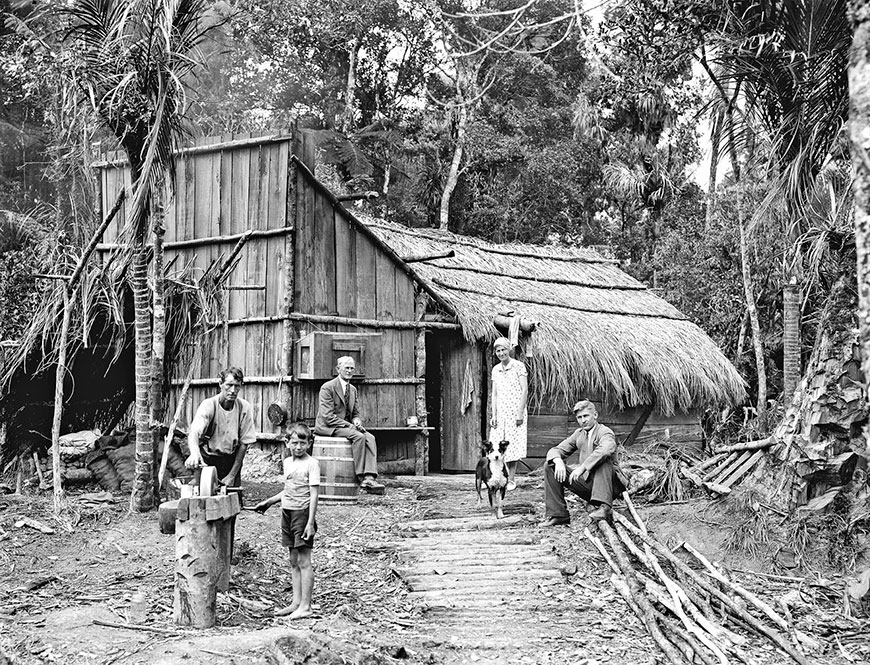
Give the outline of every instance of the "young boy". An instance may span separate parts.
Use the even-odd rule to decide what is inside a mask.
[[[285,445],[285,458],[283,462],[284,490],[258,504],[253,509],[263,514],[272,505],[280,501],[282,508],[282,545],[289,548],[293,594],[293,600],[290,606],[276,612],[276,616],[290,615],[290,620],[312,616],[311,603],[314,581],[314,575],[311,560],[311,552],[317,527],[315,518],[320,484],[320,466],[318,460],[308,454],[311,438],[310,430],[305,424],[297,423],[291,427]]]

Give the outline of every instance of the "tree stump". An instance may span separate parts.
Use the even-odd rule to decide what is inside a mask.
[[[205,628],[214,626],[216,621],[216,594],[218,590],[225,591],[229,588],[232,544],[235,517],[240,511],[240,502],[237,494],[183,498],[178,501],[176,528],[176,555],[174,609],[174,619],[177,624]]]

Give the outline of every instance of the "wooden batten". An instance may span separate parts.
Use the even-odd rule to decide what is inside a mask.
[[[426,321],[418,320],[412,321],[381,319],[363,319],[333,315],[321,315],[292,312],[288,314],[268,317],[247,317],[235,319],[224,319],[220,321],[210,322],[215,326],[234,326],[273,322],[294,321],[332,326],[350,326],[356,328],[391,329],[422,329],[445,330],[461,330],[461,324],[436,321]]]
[[[419,426],[424,427],[428,425],[427,419],[426,372],[427,361],[426,356],[426,333],[423,327],[417,329],[415,340],[415,377],[421,381],[416,385],[415,398],[416,414]],[[421,430],[415,438],[415,475],[426,475],[429,465],[429,439],[427,430]],[[416,319],[420,320],[426,311],[429,300],[428,296],[423,290],[419,290],[415,299]]]
[[[283,315],[288,315],[293,311],[295,304],[294,300],[296,252],[295,232],[286,236],[283,250],[282,263],[284,282],[284,291],[281,306]],[[288,169],[286,181],[287,192],[286,203],[286,214],[285,218],[287,226],[295,230],[295,224],[297,208],[297,175],[295,162],[288,160]],[[295,330],[290,319],[286,318],[282,323],[282,361],[284,374],[289,376],[293,374],[293,368],[294,356],[293,351],[296,338]],[[292,395],[289,384],[282,387],[280,399],[285,409],[286,413],[290,413]],[[293,152],[295,153],[299,145],[298,132],[294,139]]]

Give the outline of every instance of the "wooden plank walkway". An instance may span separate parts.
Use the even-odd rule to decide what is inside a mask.
[[[560,561],[539,534],[529,529],[533,517],[513,515],[498,521],[488,514],[468,517],[434,519],[402,523],[399,532],[402,537],[392,544],[398,554],[400,574],[409,588],[409,600],[425,613],[427,633],[448,636],[447,643],[457,649],[455,662],[509,663],[519,649],[537,645],[544,647],[564,639],[567,616],[560,620],[566,609],[564,593],[568,591],[560,567]]]

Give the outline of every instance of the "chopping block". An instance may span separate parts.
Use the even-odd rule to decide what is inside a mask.
[[[179,498],[176,513],[176,541],[174,619],[177,624],[205,628],[214,626],[216,621],[216,592],[229,589],[235,518],[241,509],[238,494],[210,496]]]

